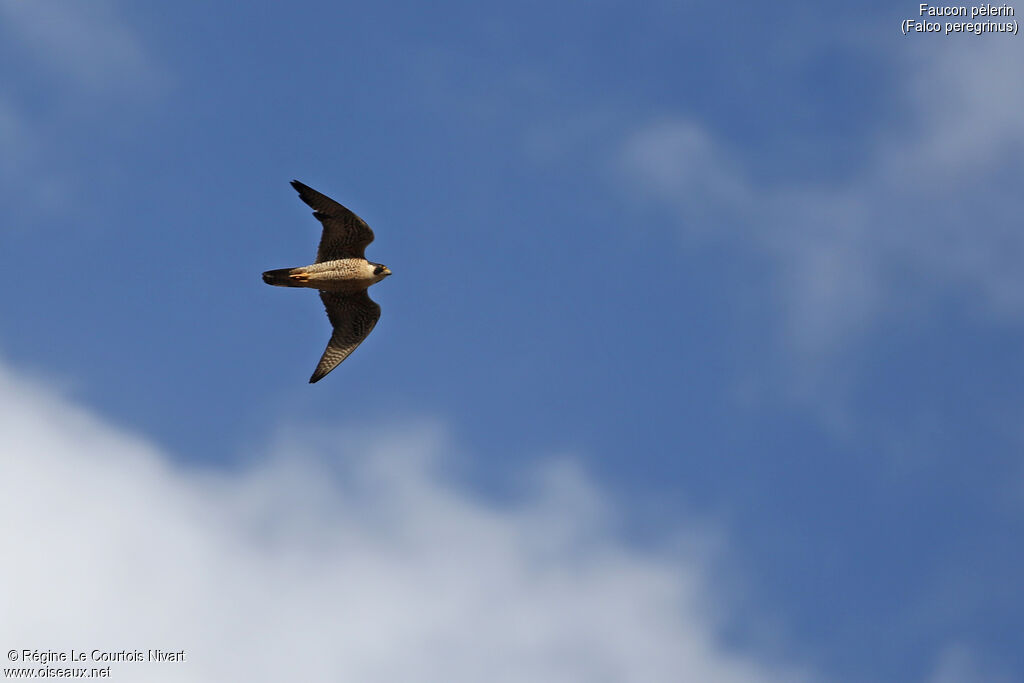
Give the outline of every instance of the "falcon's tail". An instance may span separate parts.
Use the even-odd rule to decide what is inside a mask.
[[[307,286],[308,278],[304,268],[286,268],[267,271],[262,274],[263,280],[268,284],[276,286],[289,287],[300,287]]]

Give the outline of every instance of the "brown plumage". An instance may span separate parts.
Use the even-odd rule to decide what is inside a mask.
[[[367,261],[364,256],[365,248],[374,238],[373,231],[361,218],[337,202],[294,179],[291,184],[298,192],[301,199],[314,210],[313,215],[321,222],[323,229],[315,263],[308,266],[270,270],[263,273],[263,281],[274,286],[317,288],[334,331],[309,382],[316,383],[344,360],[370,333],[380,317],[380,307],[368,296],[367,288],[391,274],[387,266]]]

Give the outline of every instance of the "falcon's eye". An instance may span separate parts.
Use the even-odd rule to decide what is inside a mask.
[[[382,273],[384,269],[384,266],[380,265],[376,265],[374,272],[373,270],[374,275],[378,275]]]

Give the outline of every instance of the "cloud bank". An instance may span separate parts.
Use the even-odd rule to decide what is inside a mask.
[[[1023,177],[1024,124],[1018,113],[1024,105],[1024,86],[1016,75],[1024,64],[1024,57],[1013,41],[994,38],[980,41],[921,41],[893,56],[893,63],[902,75],[894,101],[903,107],[902,115],[863,142],[870,151],[865,164],[838,180],[818,180],[811,169],[805,179],[754,182],[746,171],[742,150],[732,149],[701,122],[678,116],[638,126],[624,141],[619,164],[636,191],[674,208],[688,238],[714,236],[764,253],[775,265],[778,302],[785,312],[785,340],[805,358],[829,354],[864,335],[888,315],[927,307],[927,302],[952,288],[964,293],[967,304],[1000,318],[1024,316],[1024,275],[1018,265],[1024,257],[1024,236],[1018,225],[1024,202],[1017,190]]]
[[[8,521],[0,583],[4,586],[0,641],[8,649],[186,650],[186,663],[113,663],[111,679],[139,681],[288,680],[565,682],[681,680],[735,682],[807,680],[799,669],[728,649],[716,634],[721,619],[697,558],[630,549],[612,535],[600,493],[575,467],[564,463],[537,473],[532,491],[516,504],[498,505],[484,501],[443,473],[448,441],[439,429],[426,425],[353,434],[344,428],[283,435],[256,464],[233,472],[178,465],[153,446],[0,366],[0,514]]]

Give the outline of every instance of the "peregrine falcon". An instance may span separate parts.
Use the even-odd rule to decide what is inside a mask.
[[[374,232],[361,218],[337,202],[294,179],[291,183],[305,203],[314,209],[313,214],[322,224],[323,230],[315,263],[308,266],[270,270],[262,274],[263,280],[270,285],[286,287],[302,287],[318,289],[333,330],[330,340],[309,382],[315,384],[345,359],[370,333],[380,317],[380,307],[368,296],[367,288],[392,274],[386,266],[368,261],[364,258],[365,247],[374,239]]]

